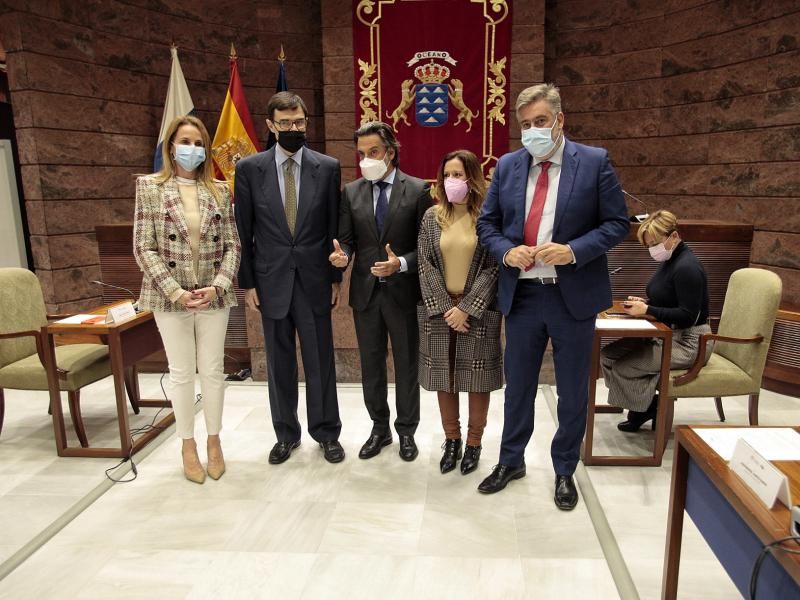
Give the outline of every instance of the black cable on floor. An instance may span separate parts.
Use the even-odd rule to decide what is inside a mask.
[[[105,474],[108,479],[115,483],[126,483],[134,481],[138,478],[138,470],[132,456],[134,440],[135,437],[150,431],[162,431],[166,428],[155,425],[158,418],[161,413],[166,407],[161,407],[155,414],[150,423],[130,430],[131,449],[128,455],[120,460],[117,464],[105,470]],[[116,479],[109,473],[130,460],[131,466],[132,477],[128,478]],[[163,381],[168,371],[164,371],[161,376],[159,382],[165,401],[172,403],[168,398]],[[203,394],[197,394],[195,404],[201,401]]]

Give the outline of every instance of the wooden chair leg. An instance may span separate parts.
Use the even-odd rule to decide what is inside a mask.
[[[72,392],[68,392],[68,403],[71,417],[75,431],[82,447],[86,448],[89,446],[82,418],[80,406],[80,394],[79,390]]]
[[[758,416],[759,394],[749,394],[749,422],[751,426],[758,426]]]
[[[138,374],[135,365],[125,369],[124,380],[127,393],[133,412],[138,415],[140,413],[139,400]]]
[[[0,434],[2,433],[2,429],[4,420],[4,392],[2,388],[0,388]]]
[[[721,397],[715,397],[714,399],[717,413],[721,422],[725,422],[726,418],[724,412]]]
[[[675,404],[678,399],[674,397],[668,399],[668,409],[666,412],[666,417],[665,442],[665,449],[672,432],[674,424],[674,412]]]

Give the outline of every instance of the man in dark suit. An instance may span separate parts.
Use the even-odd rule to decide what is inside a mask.
[[[269,455],[269,463],[283,463],[300,444],[301,430],[297,416],[298,386],[295,334],[299,336],[306,379],[306,401],[309,433],[320,445],[328,462],[339,462],[344,459],[344,451],[338,440],[341,428],[338,409],[331,318],[331,309],[338,301],[341,273],[327,261],[337,231],[341,176],[339,161],[304,147],[307,113],[303,100],[292,92],[279,92],[271,98],[267,107],[267,126],[277,137],[277,146],[239,161],[235,168],[235,216],[243,248],[238,280],[245,292],[246,306],[261,311],[266,349],[271,413],[277,441]]]
[[[329,258],[334,266],[345,268],[355,252],[354,266],[351,274],[350,297],[360,354],[364,400],[373,423],[371,435],[359,452],[359,457],[365,459],[376,456],[384,446],[391,444],[390,413],[387,397],[387,333],[391,340],[395,370],[396,418],[394,424],[400,440],[399,454],[403,460],[413,461],[419,453],[413,437],[419,421],[418,340],[416,305],[421,298],[417,269],[417,237],[422,216],[431,204],[429,184],[398,170],[399,146],[392,127],[380,122],[370,122],[359,128],[354,137],[361,160],[359,164],[363,177],[347,185],[344,190],[339,217],[339,237]]]
[[[558,508],[571,511],[579,499],[572,477],[578,461],[581,441],[585,430],[592,341],[596,314],[612,304],[606,252],[625,238],[630,228],[621,188],[605,150],[574,143],[564,138],[564,121],[559,90],[549,83],[524,89],[517,100],[516,112],[521,128],[524,148],[500,157],[477,226],[480,242],[494,255],[501,266],[498,288],[498,307],[506,317],[505,390],[504,423],[499,464],[477,489],[488,494],[503,490],[509,481],[525,476],[524,452],[534,428],[534,404],[542,359],[548,340],[552,341],[558,397],[558,428],[551,445],[551,456],[556,476],[554,500]]]

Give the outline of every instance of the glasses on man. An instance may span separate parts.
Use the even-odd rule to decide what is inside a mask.
[[[276,128],[280,131],[288,131],[294,128],[299,131],[304,131],[306,128],[308,119],[306,118],[293,119],[295,120],[287,119],[282,119],[277,121],[273,121]]]

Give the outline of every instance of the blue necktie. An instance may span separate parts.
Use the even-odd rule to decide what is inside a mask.
[[[375,184],[379,187],[379,193],[375,213],[375,219],[378,232],[380,237],[383,231],[383,227],[388,213],[389,206],[388,205],[388,198],[386,193],[386,189],[390,184],[384,181],[380,181]]]

